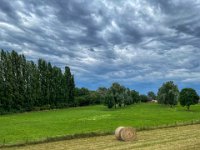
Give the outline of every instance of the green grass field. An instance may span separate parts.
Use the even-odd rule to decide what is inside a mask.
[[[186,109],[179,106],[171,108],[157,104],[136,104],[138,105],[133,105],[126,108],[108,110],[105,106],[92,106],[66,109],[45,111],[39,112],[33,112],[18,114],[0,116],[0,145],[5,144],[13,144],[27,142],[27,141],[42,140],[46,139],[48,137],[54,137],[67,135],[87,133],[94,132],[112,132],[116,127],[121,126],[133,126],[137,128],[150,127],[166,125],[172,125],[178,123],[200,121],[200,105],[192,106],[190,111],[186,111]]]
[[[137,137],[135,141],[124,142],[122,141],[116,140],[115,136],[114,135],[102,136],[86,138],[67,140],[60,141],[33,145],[29,145],[20,147],[17,147],[5,148],[5,150],[47,150],[51,149],[56,150],[61,150],[65,149],[70,150],[199,150],[200,148],[200,124],[196,124],[198,125],[190,125],[186,126],[176,127],[146,131],[141,131],[137,132]]]

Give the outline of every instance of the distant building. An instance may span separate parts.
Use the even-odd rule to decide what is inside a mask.
[[[153,100],[150,102],[154,103],[157,103],[157,100]]]

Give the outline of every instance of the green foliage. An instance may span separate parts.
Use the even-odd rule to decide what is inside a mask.
[[[102,104],[102,102],[100,98],[100,94],[96,91],[90,91],[90,98],[91,104]]]
[[[90,93],[90,91],[86,88],[75,88],[75,96],[80,96],[89,95]]]
[[[83,96],[75,97],[76,106],[85,106],[90,105],[91,102],[89,98],[89,95],[87,95]]]
[[[74,102],[74,89],[75,87],[74,82],[74,78],[70,71],[70,67],[66,67],[65,73],[63,74],[60,68],[52,67],[51,63],[46,61],[42,59],[38,59],[38,65],[31,61],[27,61],[24,55],[20,55],[14,51],[10,52],[11,53],[1,50],[0,55],[0,114],[12,112],[19,112],[35,110],[38,107],[42,109],[47,108],[54,108],[62,106],[64,107],[69,106],[73,106]],[[67,82],[63,82],[64,79]]]
[[[98,95],[99,95],[99,99],[100,103],[105,103],[105,97],[108,91],[108,89],[104,87],[99,87],[97,91]]]
[[[19,112],[35,110],[68,107],[82,106],[98,104],[106,104],[110,108],[115,107],[115,108],[129,105],[140,102],[147,102],[147,100],[155,99],[156,95],[152,92],[148,92],[148,97],[144,95],[140,95],[137,91],[126,88],[118,83],[114,82],[110,88],[101,87],[96,91],[91,91],[86,88],[75,88],[74,77],[71,73],[70,69],[67,65],[65,68],[64,73],[62,73],[61,69],[42,59],[39,59],[37,64],[31,61],[27,61],[24,55],[20,55],[14,51],[10,52],[6,52],[1,49],[0,56],[0,114],[12,112]],[[166,104],[172,106],[177,104],[178,94],[178,87],[171,81],[163,84],[163,86],[159,89],[158,94],[158,102],[162,104]],[[188,106],[194,104],[192,102],[186,104],[182,104]]]
[[[179,98],[180,103],[183,107],[186,106],[188,110],[190,109],[190,105],[194,105],[198,103],[199,99],[199,97],[195,90],[191,88],[186,88],[182,89],[180,93]]]
[[[124,106],[127,105],[129,105],[133,104],[133,99],[131,95],[131,92],[129,88],[126,88],[124,92],[123,98],[125,98],[123,100]]]
[[[100,100],[100,94],[96,91],[91,91],[86,88],[75,88],[75,106],[84,106],[98,104],[103,103]]]
[[[118,83],[114,82],[116,83],[113,83],[109,90],[110,90],[110,94],[112,95],[114,100],[114,104],[115,108],[116,108],[118,104],[121,108],[123,99],[122,95],[123,96],[122,94],[124,93],[125,88]]]
[[[74,79],[73,75],[71,75],[70,69],[69,67],[65,67],[65,70],[63,80],[63,84],[64,96],[65,102],[69,104],[69,106],[74,106],[74,96],[75,88]]]
[[[114,97],[112,94],[107,94],[105,97],[105,104],[106,104],[108,108],[113,108],[115,104]]]
[[[103,98],[105,102],[104,102],[108,107],[109,108],[115,107],[115,108],[124,106],[129,105],[136,103],[137,103],[141,100],[140,99],[139,93],[134,90],[131,91],[129,88],[126,88],[118,83],[114,82],[111,87],[107,89],[105,88],[99,88],[98,91],[99,95],[100,93],[100,97],[102,100]],[[109,99],[110,97],[110,101]]]
[[[156,95],[153,91],[149,91],[147,95],[148,95],[148,99],[151,100],[155,100],[156,99]]]
[[[141,95],[140,96],[140,101],[143,102],[148,102],[149,101],[148,96],[147,96],[143,94]]]
[[[177,85],[174,84],[173,81],[170,81],[165,83],[159,88],[157,96],[158,102],[158,103],[172,106],[177,105],[179,92]]]
[[[112,111],[104,106],[100,105],[96,106],[90,106],[73,108],[53,110],[36,112],[32,112],[19,114],[15,114],[3,116],[0,116],[0,145],[3,144],[5,138],[5,144],[24,143],[28,138],[28,141],[42,140],[48,137],[57,137],[67,135],[71,135],[84,133],[97,132],[101,133],[104,132],[113,132],[113,129],[121,125],[128,126],[132,126],[138,128],[136,129],[161,126],[188,123],[200,120],[200,105],[194,105],[191,113],[189,113],[182,108],[182,107],[178,105],[173,108],[166,107],[162,105],[149,103],[142,103],[128,106],[124,109],[117,109],[116,111]]]
[[[132,90],[130,94],[131,94],[132,99],[132,103],[131,104],[140,102],[140,97],[139,92],[138,92],[134,90]]]

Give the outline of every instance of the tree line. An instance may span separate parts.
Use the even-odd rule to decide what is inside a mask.
[[[200,99],[199,96],[195,90],[191,88],[184,88],[179,92],[178,86],[173,83],[175,82],[171,81],[170,81],[163,83],[163,84],[158,90],[157,96],[154,92],[150,91],[147,95],[143,94],[140,95],[137,91],[126,88],[118,83],[113,83],[111,87],[107,89],[105,88],[101,88],[101,97],[103,97],[104,101],[108,108],[112,108],[113,107],[115,108],[142,102],[151,102],[152,100],[156,100],[159,104],[170,105],[168,106],[172,107],[180,103],[180,105],[184,107],[184,106],[189,110],[191,105],[195,105],[195,104],[199,103]]]
[[[19,54],[15,51],[9,52],[1,50],[0,55],[0,114],[3,114],[13,112],[19,112],[37,110],[51,109],[56,108],[71,107],[92,105],[97,104],[103,104],[110,108],[114,108],[123,107],[137,103],[144,102],[148,102],[155,99],[161,104],[168,105],[172,107],[178,104],[178,101],[182,106],[186,106],[189,111],[190,105],[197,104],[199,100],[199,96],[194,89],[188,88],[183,89],[179,93],[178,87],[171,81],[164,83],[158,90],[157,94],[151,91],[146,95],[130,89],[123,86],[116,82],[112,84],[109,88],[104,87],[100,87],[96,90],[92,91],[86,88],[81,88],[75,87],[74,77],[71,73],[70,69],[67,65],[62,72],[60,67],[52,66],[50,62],[40,59],[35,63],[32,61],[28,61],[23,54]]]
[[[69,106],[74,106],[74,92],[75,90],[74,77],[71,73],[70,68],[66,66],[63,74],[61,69],[55,66],[52,66],[51,63],[41,59],[38,60],[37,64],[32,61],[27,61],[24,55],[19,54],[15,51],[9,52],[1,50],[0,55],[0,113],[14,112],[25,111],[37,110],[53,108],[59,108]]]
[[[143,94],[141,94],[138,92],[134,90],[132,90],[116,82],[115,82],[108,88],[104,87],[100,87],[96,90],[95,91],[91,91],[86,88],[76,88],[75,91],[75,100],[76,106],[83,106],[97,104],[103,104],[109,108],[118,108],[123,107],[134,104],[144,102],[148,102],[156,99],[156,95],[154,92],[150,91],[147,95]]]
[[[128,88],[126,88],[118,83],[113,83],[110,88],[106,89],[100,88],[99,91],[100,92],[104,94],[101,94],[101,98],[103,99],[105,104],[110,108],[114,107],[115,108],[129,105],[140,102],[140,97],[139,92],[135,91],[136,90],[131,90]]]
[[[195,90],[191,88],[184,88],[179,92],[178,86],[173,83],[173,81],[169,81],[165,83],[159,88],[157,96],[158,103],[168,105],[171,107],[172,107],[178,104],[178,102],[179,102],[181,106],[185,107],[186,105],[187,109],[188,110],[189,110],[191,105],[194,105],[199,103],[199,96]]]
[[[74,78],[68,66],[65,67],[64,71],[61,70],[61,68],[54,66],[49,62],[42,59],[38,59],[37,63],[32,61],[28,61],[23,54],[19,54],[15,51],[8,52],[8,51],[1,50],[0,55],[0,114],[38,110],[39,110],[68,107],[84,106],[96,104],[105,104],[110,108],[115,107],[115,108],[133,104],[135,103],[148,101],[148,97],[144,95],[140,95],[137,91],[126,88],[118,83],[113,83],[110,88],[101,87],[94,91],[92,91],[86,88],[81,88],[75,87]]]
[[[156,99],[156,96],[154,92],[150,91],[147,95],[143,94],[141,94],[137,91],[136,90],[132,90],[123,86],[116,82],[115,81],[109,88],[101,87],[96,91],[100,94],[100,98],[102,102],[104,102],[105,106],[106,104],[108,108],[112,108],[123,107],[134,104],[144,102],[148,102]]]

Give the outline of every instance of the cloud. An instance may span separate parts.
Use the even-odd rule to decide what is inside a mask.
[[[198,15],[200,8],[200,0],[170,0],[166,1],[154,0],[146,0],[142,1],[138,0],[133,1],[129,0],[125,1],[121,0],[116,1],[96,0],[87,1],[85,0],[61,0],[57,1],[53,0],[33,1],[35,0],[22,0],[10,1],[2,0],[0,7],[0,40],[1,49],[10,50],[14,49],[20,53],[24,53],[28,58],[35,61],[41,57],[62,68],[66,65],[70,66],[75,76],[77,85],[95,89],[100,86],[108,86],[115,81],[144,92],[148,90],[155,89],[163,82],[169,80],[173,80],[188,86],[192,85],[200,81],[200,50],[200,46],[199,42],[200,38],[200,16]]]

